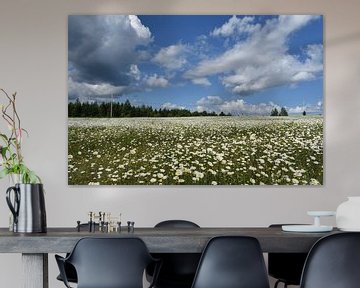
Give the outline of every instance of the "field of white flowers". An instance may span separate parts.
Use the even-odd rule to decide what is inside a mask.
[[[192,185],[196,184],[207,185],[323,185],[323,117],[305,117],[200,117],[178,118],[131,118],[93,119],[70,118],[68,125],[68,184],[73,185],[167,185],[171,184]]]

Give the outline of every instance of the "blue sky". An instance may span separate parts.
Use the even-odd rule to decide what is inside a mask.
[[[123,102],[128,100],[134,105],[145,105],[157,108],[182,108],[194,111],[210,111],[230,113],[234,115],[268,115],[273,108],[286,107],[291,114],[301,113],[304,109],[309,113],[323,114],[323,16],[303,15],[226,15],[160,16],[113,15],[91,16],[75,15],[69,17],[69,52],[68,75],[69,101],[76,99],[83,101],[110,101],[111,97],[116,101]]]

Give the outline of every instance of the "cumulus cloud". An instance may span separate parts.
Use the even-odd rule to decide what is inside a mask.
[[[288,112],[291,114],[300,114],[304,112],[302,111],[306,111],[307,114],[322,114],[323,112],[323,106],[321,101],[317,102],[319,103],[311,104],[307,104],[303,106],[290,107],[288,108]]]
[[[176,109],[185,109],[185,107],[183,106],[178,105],[173,103],[167,102],[161,105],[162,110],[163,109],[169,109],[167,110]]]
[[[212,36],[218,36],[227,37],[236,34],[236,35],[246,33],[252,33],[256,30],[257,30],[262,26],[259,24],[253,24],[255,17],[252,16],[238,17],[234,15],[224,24],[220,27],[215,28],[210,34]]]
[[[68,85],[71,86],[75,83],[80,84],[75,86],[79,89],[79,87],[86,87],[91,90],[92,94],[97,93],[97,89],[91,87],[125,87],[130,85],[133,80],[139,79],[139,71],[136,64],[141,56],[141,47],[149,44],[152,40],[152,36],[150,30],[142,24],[139,18],[133,15],[80,16],[69,16],[68,36],[69,35],[68,43],[69,77],[73,83]]]
[[[149,76],[145,79],[146,84],[150,87],[159,87],[163,88],[168,86],[169,82],[167,79],[162,76],[159,76],[156,74]]]
[[[271,109],[275,108],[279,109],[280,107],[271,102],[269,103],[251,104],[242,99],[230,100],[225,100],[218,96],[208,96],[202,98],[197,101],[196,105],[197,105],[196,109],[200,112],[205,111],[210,112],[214,112],[218,113],[223,112],[226,114],[230,113],[232,115],[254,115],[252,114],[261,115],[270,115]]]
[[[153,61],[155,63],[170,70],[180,69],[181,68],[187,63],[185,55],[187,51],[187,47],[185,45],[181,44],[176,44],[178,45],[172,45],[163,48],[154,56]]]
[[[271,111],[276,107],[280,112],[281,106],[276,104],[272,102],[255,104],[249,103],[242,99],[226,100],[218,96],[206,96],[208,97],[203,97],[196,102],[196,110],[199,112],[205,111],[210,112],[214,112],[218,113],[223,112],[226,114],[237,115],[270,115]],[[322,102],[320,101],[315,104],[308,104],[304,106],[300,106],[290,107],[286,106],[284,107],[288,112],[290,114],[301,114],[305,110],[309,114],[322,114]]]
[[[211,86],[211,84],[209,80],[207,78],[203,77],[204,78],[195,78],[191,80],[194,84],[205,86]]]
[[[151,37],[151,33],[148,27],[145,27],[141,22],[139,18],[135,15],[129,15],[128,18],[130,22],[130,26],[134,29],[139,39],[141,39],[145,41],[146,42],[148,42]],[[120,17],[118,16],[109,16],[112,17]],[[116,20],[120,18],[115,19]]]
[[[323,48],[320,44],[307,46],[304,50],[302,55],[293,55],[289,53],[288,42],[288,37],[294,32],[300,29],[317,17],[315,16],[299,15],[281,16],[269,20],[261,27],[251,29],[237,28],[253,22],[249,18],[244,25],[244,18],[241,19],[233,17],[221,27],[216,29],[211,33],[214,35],[226,35],[232,33],[239,33],[242,31],[248,31],[249,35],[246,39],[237,42],[230,48],[223,53],[215,57],[201,61],[193,68],[185,72],[183,78],[191,80],[205,78],[212,75],[218,75],[224,86],[229,90],[235,94],[245,95],[250,94],[273,87],[287,85],[292,85],[302,81],[309,81],[321,75],[323,68],[322,54]]]
[[[127,86],[114,86],[110,84],[106,83],[98,84],[91,84],[83,82],[77,82],[72,80],[72,78],[68,78],[68,90],[69,100],[73,100],[77,99],[83,102],[90,102],[94,100],[104,99],[103,100],[109,99],[113,96],[115,97],[120,95],[124,93],[125,91],[129,89]]]
[[[141,74],[141,73],[137,65],[136,64],[132,64],[131,66],[130,64],[130,67],[128,75],[132,76],[136,81],[140,80]]]
[[[213,109],[222,105],[224,102],[222,98],[218,96],[206,96],[208,97],[203,97],[201,98],[196,102],[198,109],[199,110],[203,111],[207,109],[203,109],[201,110],[201,108],[206,107],[214,107]],[[214,111],[216,110],[211,110]]]

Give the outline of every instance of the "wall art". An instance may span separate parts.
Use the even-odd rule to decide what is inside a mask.
[[[68,21],[68,185],[323,185],[323,128],[324,120],[323,97],[323,17],[318,15],[93,15],[70,15]]]

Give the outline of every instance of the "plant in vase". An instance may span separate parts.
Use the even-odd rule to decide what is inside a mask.
[[[7,103],[0,106],[1,110],[1,115],[9,129],[8,134],[0,132],[0,167],[2,168],[0,171],[0,179],[1,179],[9,175],[14,183],[41,183],[41,179],[31,170],[24,164],[21,148],[22,140],[24,135],[28,135],[27,131],[21,126],[21,121],[16,108],[16,93],[9,95],[5,90],[1,89],[0,90],[5,97],[6,97]]]
[[[26,130],[22,128],[20,118],[16,108],[16,93],[9,95],[5,90],[0,88],[0,92],[5,96],[6,104],[0,104],[1,114],[2,117],[8,127],[8,133],[0,133],[0,179],[9,176],[13,179],[13,186],[8,188],[6,192],[6,200],[13,217],[13,222],[9,229],[18,232],[26,233],[39,232],[47,232],[46,222],[45,201],[41,180],[36,174],[25,165],[21,148],[23,136],[28,134]]]

